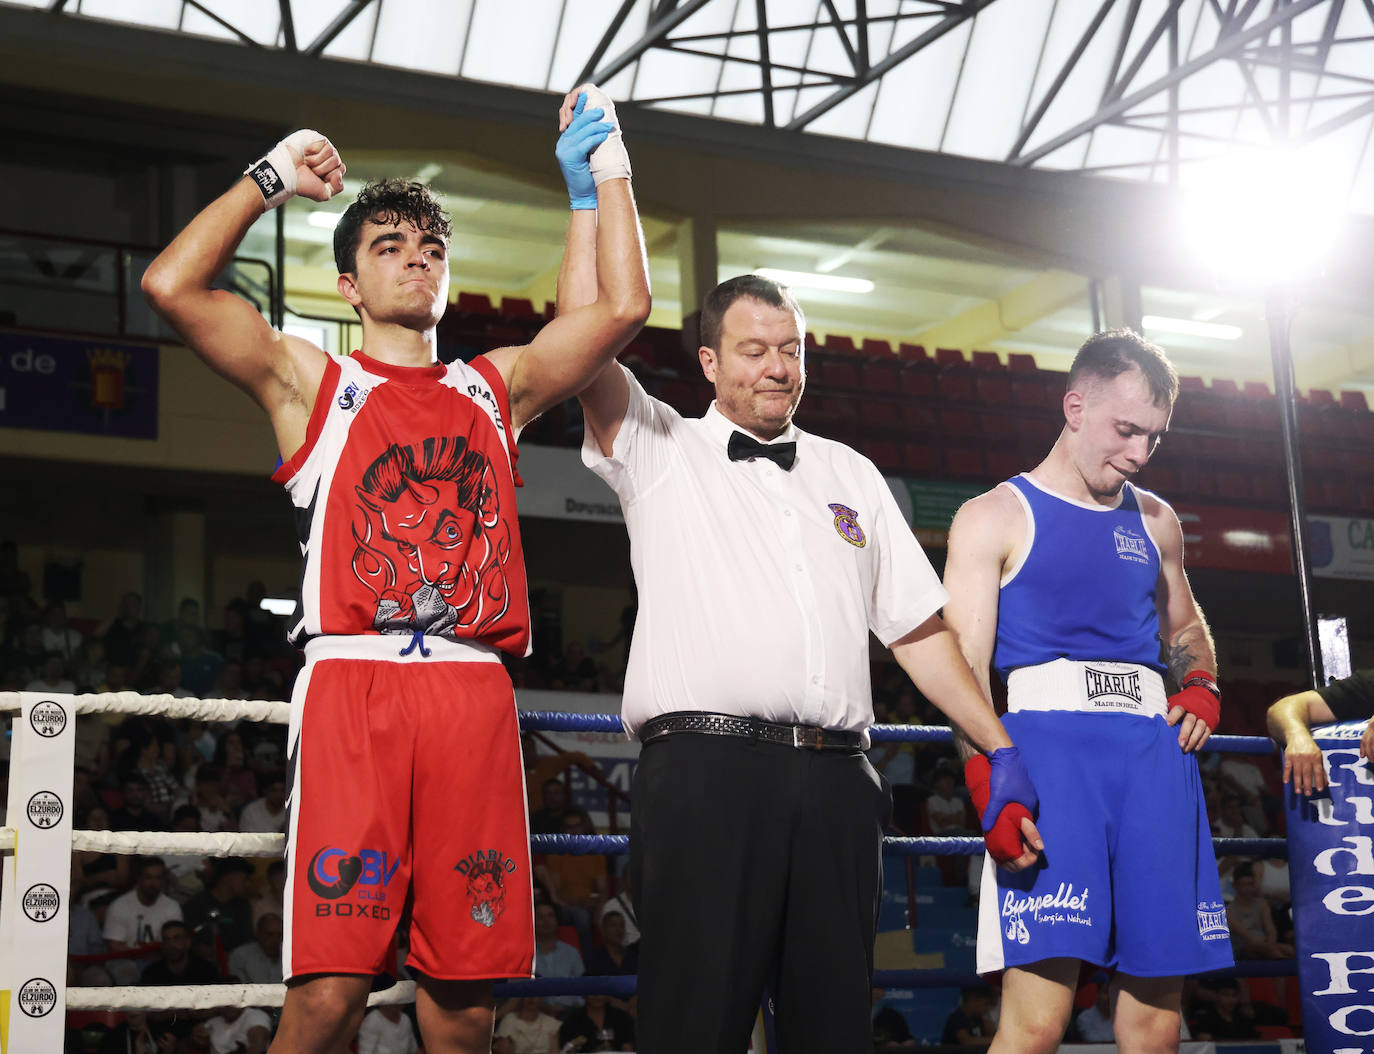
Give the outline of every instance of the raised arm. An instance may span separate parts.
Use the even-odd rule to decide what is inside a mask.
[[[565,137],[577,122],[600,108],[603,120],[615,129],[599,146],[584,139],[595,184],[595,212],[584,219],[575,206],[566,247],[575,257],[560,270],[560,313],[527,346],[494,350],[489,356],[507,382],[515,428],[523,427],[553,405],[582,392],[601,373],[642,326],[650,310],[647,260],[630,184],[630,170],[611,102],[590,84],[575,90],[564,100]],[[569,281],[583,290],[570,298],[564,292]],[[596,290],[590,302],[582,302],[593,280]],[[577,112],[578,99],[585,94],[586,104],[580,116]],[[592,242],[589,265],[587,245]],[[564,313],[563,301],[571,305]]]
[[[1168,669],[1181,690],[1169,698],[1168,723],[1179,725],[1179,743],[1186,753],[1199,750],[1219,723],[1220,697],[1217,687],[1217,661],[1212,637],[1184,572],[1182,530],[1177,516],[1169,505],[1149,495],[1143,497],[1142,511],[1159,546],[1161,569],[1156,591],[1156,605]]]
[[[283,457],[290,457],[304,441],[308,420],[325,366],[325,353],[311,344],[273,330],[255,307],[231,292],[210,288],[216,277],[228,266],[247,231],[266,209],[280,204],[296,193],[322,202],[341,190],[344,166],[334,146],[324,137],[309,130],[293,133],[194,219],[151,264],[143,276],[142,288],[151,305],[213,370],[247,392],[270,416]]]

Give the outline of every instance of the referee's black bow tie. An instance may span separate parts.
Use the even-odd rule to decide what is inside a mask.
[[[739,461],[759,457],[771,459],[785,470],[790,470],[795,461],[797,444],[793,442],[769,444],[762,443],[740,431],[733,431],[728,443],[728,455],[731,461]]]

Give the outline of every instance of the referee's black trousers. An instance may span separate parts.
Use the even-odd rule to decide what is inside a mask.
[[[891,812],[890,788],[859,751],[817,751],[724,736],[680,732],[652,741],[643,748],[633,787],[630,875],[632,894],[642,934],[639,952],[638,1049],[644,1054],[744,1054],[765,985],[773,996],[778,1046],[783,1054],[857,1054],[871,1049],[871,988],[874,938],[882,884],[881,839]]]

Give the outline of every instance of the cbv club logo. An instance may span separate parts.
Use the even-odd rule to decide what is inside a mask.
[[[391,860],[386,852],[363,848],[356,856],[336,847],[326,846],[318,849],[312,858],[307,873],[307,881],[312,891],[323,900],[337,900],[356,890],[355,895],[362,899],[382,901],[386,899],[385,890],[399,866],[400,859]]]

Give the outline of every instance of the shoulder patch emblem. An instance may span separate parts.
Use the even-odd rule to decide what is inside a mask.
[[[857,511],[842,504],[832,503],[827,506],[835,515],[834,524],[836,531],[845,541],[858,548],[863,548],[866,544],[866,537],[858,522]]]

